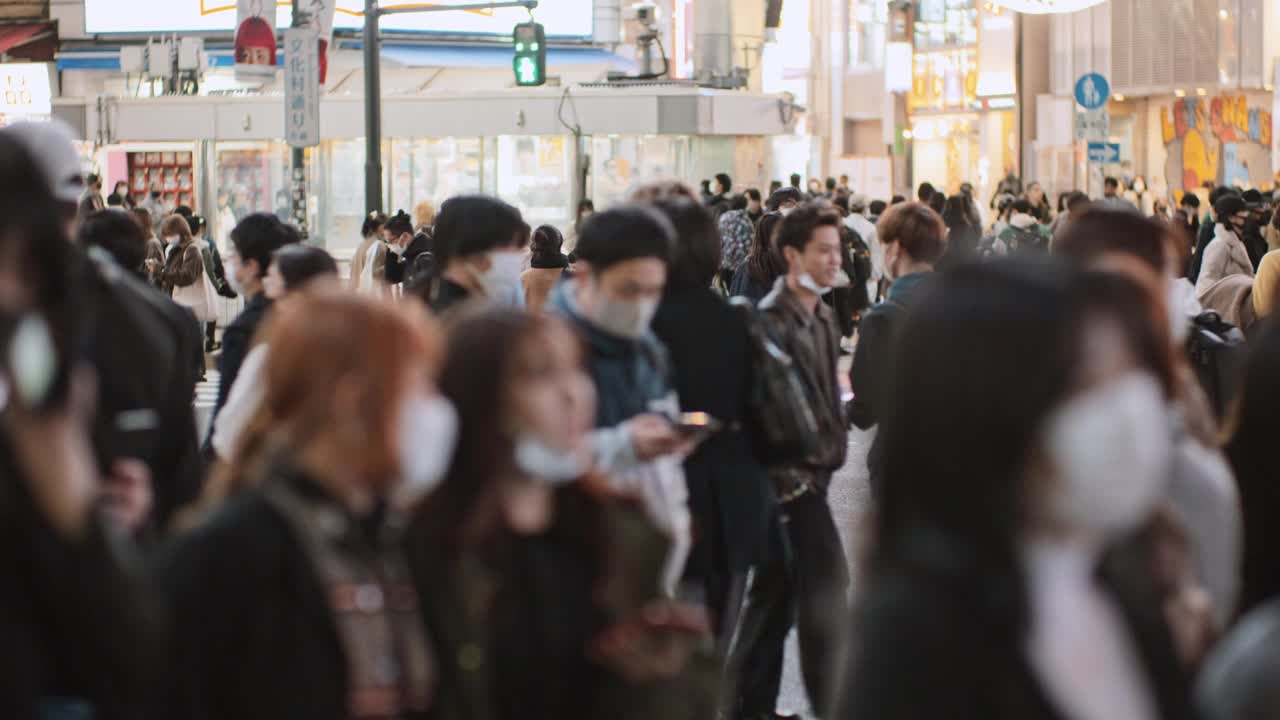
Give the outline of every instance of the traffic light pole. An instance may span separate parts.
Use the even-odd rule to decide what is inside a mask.
[[[379,20],[383,15],[452,11],[496,9],[514,7],[522,7],[531,11],[538,6],[538,0],[525,0],[457,5],[407,5],[396,7],[380,8],[377,0],[365,0],[364,25],[365,132],[366,140],[365,190],[366,212],[383,211],[381,149],[381,125],[380,38]]]

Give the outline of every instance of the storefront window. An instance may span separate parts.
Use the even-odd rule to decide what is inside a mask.
[[[341,258],[351,253],[360,243],[360,229],[365,216],[365,140],[360,139],[328,141],[322,145],[322,159],[312,194],[321,199],[318,210],[320,243],[335,256]]]
[[[446,198],[460,194],[481,192],[482,151],[480,138],[396,139],[391,142],[391,207],[409,211],[421,200],[431,200],[438,208]]]
[[[979,114],[940,115],[913,119],[913,163],[912,172],[913,182],[917,184],[927,181],[951,195],[957,192],[963,182],[974,183],[980,206],[989,202],[1001,178],[1009,171],[1017,171],[1017,150],[1014,139],[1015,118],[1013,111],[994,111]]]
[[[214,169],[212,179],[217,198],[217,210],[211,222],[215,238],[225,247],[230,232],[238,221],[253,213],[260,212],[274,213],[286,222],[291,221],[289,185],[290,149],[283,143],[227,143],[218,143],[214,155]]]
[[[917,51],[924,51],[973,46],[977,44],[977,23],[978,13],[976,0],[922,0],[919,6],[920,13],[915,22],[915,47]]]
[[[888,19],[888,0],[850,0],[847,56],[849,67],[879,68],[883,66],[885,51],[886,28]]]
[[[569,150],[573,139],[563,136],[499,136],[497,140],[496,177],[496,195],[520,208],[526,222],[532,227],[548,224],[563,228],[569,225],[572,215],[572,154]]]
[[[690,138],[686,136],[601,136],[592,139],[590,196],[598,210],[623,202],[630,191],[647,181],[668,178],[686,178],[694,175],[690,171]]]

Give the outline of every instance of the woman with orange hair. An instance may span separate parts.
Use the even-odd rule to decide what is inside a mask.
[[[312,287],[278,302],[263,334],[268,345],[263,400],[229,465],[211,491],[226,500],[176,544],[161,566],[160,577],[170,603],[174,649],[166,717],[333,720],[425,717],[431,709],[436,674],[400,545],[397,495],[408,490],[420,492],[437,482],[451,456],[456,423],[453,407],[436,392],[433,380],[440,352],[438,334],[422,310],[349,294],[329,285]]]

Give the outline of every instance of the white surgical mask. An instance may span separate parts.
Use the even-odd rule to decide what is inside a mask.
[[[628,302],[613,300],[598,294],[594,313],[591,318],[594,323],[611,334],[630,339],[638,339],[646,333],[658,307],[657,299]]]
[[[432,491],[442,480],[452,459],[457,439],[458,423],[456,412],[452,404],[442,396],[418,394],[406,400],[402,406],[398,432],[401,485],[398,494],[404,499],[416,499]]]
[[[510,304],[515,295],[523,295],[520,278],[523,268],[524,255],[520,253],[500,251],[489,254],[490,266],[487,270],[481,271],[473,268],[472,271],[488,299]]]
[[[833,287],[825,287],[817,283],[811,275],[807,272],[800,275],[797,282],[800,287],[805,289],[820,296],[824,296],[832,291]]]
[[[179,236],[169,236],[165,238],[165,240],[167,245],[171,247],[177,246],[180,240]]]
[[[571,483],[585,475],[590,466],[590,459],[584,452],[568,452],[555,449],[533,436],[522,434],[515,440],[514,460],[517,467],[521,472],[555,486]]]
[[[230,258],[224,258],[223,263],[224,276],[229,286],[238,295],[243,295],[243,289],[237,274],[240,268],[238,260]]]
[[[1132,530],[1144,521],[1163,491],[1171,461],[1173,442],[1172,424],[1161,387],[1150,373],[1132,372],[1069,400],[1051,416],[1046,427],[1045,442],[1049,458],[1057,472],[1057,486],[1048,506],[1052,518],[1072,529],[1112,537]]]

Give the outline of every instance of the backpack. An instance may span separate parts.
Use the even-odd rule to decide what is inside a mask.
[[[752,381],[748,399],[747,428],[753,441],[758,459],[767,466],[780,465],[802,461],[810,456],[816,448],[818,425],[804,386],[791,359],[772,338],[758,310],[746,298],[733,298],[730,302],[745,318],[751,345]]]
[[[435,279],[438,268],[438,264],[432,252],[427,251],[416,255],[405,270],[404,279],[404,287],[406,292],[427,296],[426,287]]]
[[[1192,330],[1185,346],[1191,365],[1219,420],[1225,417],[1236,389],[1239,367],[1243,357],[1245,337],[1240,329],[1222,320],[1218,313],[1210,311],[1203,313],[1192,320]]]

